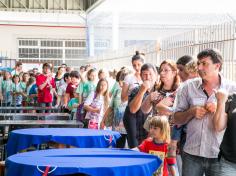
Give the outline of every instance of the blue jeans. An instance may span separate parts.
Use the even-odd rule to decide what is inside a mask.
[[[177,125],[174,125],[172,129],[171,139],[173,140],[180,141],[182,133],[186,131],[186,128],[185,130],[186,126],[187,125],[182,125],[178,127]]]
[[[236,175],[236,163],[231,162],[226,160],[223,156],[221,156],[220,163],[220,168],[219,173],[215,176],[232,176]]]
[[[52,103],[39,103],[40,105],[40,107],[52,107]],[[51,113],[51,110],[40,110],[41,113]]]
[[[218,158],[207,158],[191,155],[184,152],[183,153],[183,158],[182,172],[182,176],[203,176],[205,173],[205,176],[218,176],[219,173],[220,163],[218,160]]]

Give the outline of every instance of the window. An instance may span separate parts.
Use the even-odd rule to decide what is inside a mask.
[[[65,43],[65,47],[86,47],[86,42],[81,40],[82,41],[66,41]]]
[[[38,45],[38,41],[36,40],[19,40],[19,46],[37,46]]]
[[[19,48],[19,58],[39,58],[39,49],[35,48]]]
[[[53,40],[55,41],[46,40],[42,40],[41,42],[41,46],[50,47],[62,47],[63,45],[63,41],[57,41]]]
[[[63,58],[63,50],[61,49],[40,49],[40,58]]]
[[[68,58],[76,58],[74,59],[86,56],[86,50],[74,49],[66,49],[65,52],[65,57]]]
[[[66,39],[18,39],[18,57],[21,58],[44,58],[42,59],[51,58],[59,59],[74,58],[79,58],[84,57],[87,55],[86,44],[86,40],[82,40],[80,39],[76,40]]]

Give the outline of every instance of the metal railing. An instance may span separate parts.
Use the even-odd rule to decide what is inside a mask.
[[[229,79],[236,81],[236,76],[235,78],[236,70],[236,58],[235,45],[236,39],[235,35],[236,27],[234,22],[229,22],[231,23],[226,23],[218,25],[214,25],[209,27],[199,29],[192,31],[186,32],[179,35],[173,36],[162,40],[161,45],[160,60],[168,59],[172,59],[176,60],[180,57],[187,54],[195,57],[201,50],[208,48],[215,48],[219,50],[222,54],[224,62],[222,71],[224,76],[225,76]]]
[[[222,24],[214,25],[190,31],[180,34],[168,37],[169,38],[163,38],[160,42],[150,46],[136,46],[132,48],[127,48],[121,51],[107,53],[100,56],[95,59],[88,60],[88,62],[94,65],[99,68],[107,68],[111,69],[115,68],[119,68],[123,66],[131,66],[131,58],[135,51],[135,50],[139,50],[145,53],[146,62],[152,63],[158,66],[163,60],[167,59],[171,59],[176,60],[180,57],[184,55],[191,55],[194,57],[202,50],[208,48],[215,48],[219,50],[222,54],[224,62],[222,72],[225,77],[236,82],[236,26],[234,22],[228,22]]]

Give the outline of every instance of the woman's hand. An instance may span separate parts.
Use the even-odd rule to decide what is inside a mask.
[[[169,97],[166,97],[159,102],[160,103],[164,105],[169,107],[172,106],[173,106],[173,98]]]
[[[92,108],[92,112],[95,113],[100,113],[100,109],[98,108]]]
[[[169,107],[173,106],[173,99],[170,97],[166,97],[160,101],[156,106],[157,110],[158,110],[158,114],[160,115],[164,115],[168,116],[172,115],[173,112],[169,110],[171,109]]]
[[[150,96],[150,101],[153,102],[153,101],[158,100],[159,96],[160,98],[160,93],[157,91],[153,91],[155,92],[151,92],[149,96]]]

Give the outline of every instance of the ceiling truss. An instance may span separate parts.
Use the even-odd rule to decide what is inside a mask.
[[[93,5],[97,4],[97,3],[102,0],[0,0],[0,10],[5,11],[21,11],[40,12],[56,12],[58,11],[66,13],[75,13],[86,12],[86,10],[90,9]]]

